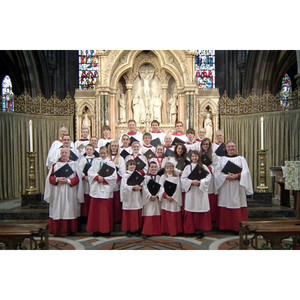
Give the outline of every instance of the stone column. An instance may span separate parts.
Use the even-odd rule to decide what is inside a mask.
[[[132,107],[132,91],[133,85],[131,84],[126,84],[127,94],[127,121],[133,118]]]
[[[185,128],[186,124],[186,117],[185,100],[185,95],[183,94],[178,94],[178,115],[177,120],[183,122]]]
[[[163,95],[162,112],[162,116],[161,123],[163,124],[167,124],[168,121],[167,116],[167,108],[166,110],[167,106],[167,85],[165,84],[162,85]]]
[[[297,62],[297,66],[298,74],[295,76],[296,82],[298,89],[298,95],[300,92],[300,50],[296,50]]]
[[[109,125],[111,129],[111,137],[115,138],[116,136],[117,117],[117,113],[116,108],[117,110],[116,99],[116,93],[112,93],[110,96],[109,111],[110,109],[109,116]]]

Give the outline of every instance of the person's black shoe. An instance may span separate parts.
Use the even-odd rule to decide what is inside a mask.
[[[197,235],[196,235],[198,239],[201,239],[205,237],[203,236],[205,236],[203,232],[199,232],[201,233],[197,233]]]
[[[138,231],[137,231],[133,233],[135,237],[140,237],[141,235],[142,234]]]
[[[108,233],[104,233],[101,235],[105,237],[110,236],[111,233],[109,232]]]
[[[132,233],[129,231],[127,231],[126,236],[128,237],[132,237]]]
[[[144,235],[142,235],[143,240],[144,239],[146,239],[150,236]]]
[[[99,237],[100,236],[100,232],[93,232],[93,236],[95,237]]]

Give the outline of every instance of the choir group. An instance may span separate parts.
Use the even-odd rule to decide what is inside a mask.
[[[237,155],[237,147],[235,141],[228,141],[225,145],[223,132],[219,130],[215,133],[216,143],[205,137],[205,129],[201,127],[197,140],[195,130],[191,128],[184,132],[182,122],[175,122],[175,132],[166,134],[160,130],[158,121],[154,120],[151,124],[151,131],[143,134],[137,131],[135,120],[128,120],[128,134],[123,134],[119,140],[110,138],[110,126],[104,126],[102,138],[98,140],[95,136],[89,138],[89,129],[83,127],[81,139],[73,143],[67,129],[63,127],[60,131],[60,139],[52,143],[45,163],[49,170],[45,185],[44,200],[49,203],[49,232],[56,236],[64,236],[77,233],[79,222],[86,221],[86,231],[96,236],[108,236],[114,229],[114,224],[120,223],[122,231],[126,232],[127,236],[151,236],[166,235],[175,236],[181,234],[202,238],[205,232],[214,228],[238,232],[240,221],[248,221],[246,196],[253,194],[252,182],[248,166],[244,157]]]

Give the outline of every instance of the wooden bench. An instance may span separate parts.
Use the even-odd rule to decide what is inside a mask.
[[[29,249],[34,250],[38,249],[41,250],[45,250],[49,249],[48,223],[30,224],[6,223],[2,223],[0,226],[0,241],[5,245],[5,249],[10,250],[24,249],[24,241],[29,238]],[[37,237],[40,240],[36,240]]]
[[[240,222],[239,243],[239,248],[244,250],[249,248],[254,249],[260,249],[258,246],[258,236],[262,236],[272,248],[278,250],[283,248],[282,240],[287,238],[292,237],[294,247],[297,243],[297,240],[300,235],[300,220],[274,220],[272,221],[256,221]]]

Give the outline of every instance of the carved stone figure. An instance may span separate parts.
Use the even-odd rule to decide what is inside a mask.
[[[169,107],[169,123],[171,124],[175,124],[177,116],[177,105],[178,107],[177,100],[177,93],[173,93],[173,94],[169,99],[167,103]]]
[[[91,121],[89,115],[89,108],[88,110],[87,106],[83,112],[82,117],[83,115],[82,122],[82,128],[84,127],[89,129],[89,132],[91,132]]]
[[[210,116],[210,113],[207,113],[207,116],[205,120],[204,121],[204,127],[206,130],[206,135],[204,135],[212,141],[213,128],[213,124]]]
[[[126,123],[126,98],[124,93],[123,92],[123,87],[121,83],[120,82],[118,87],[117,94],[117,100],[119,104],[119,122],[122,123]]]

